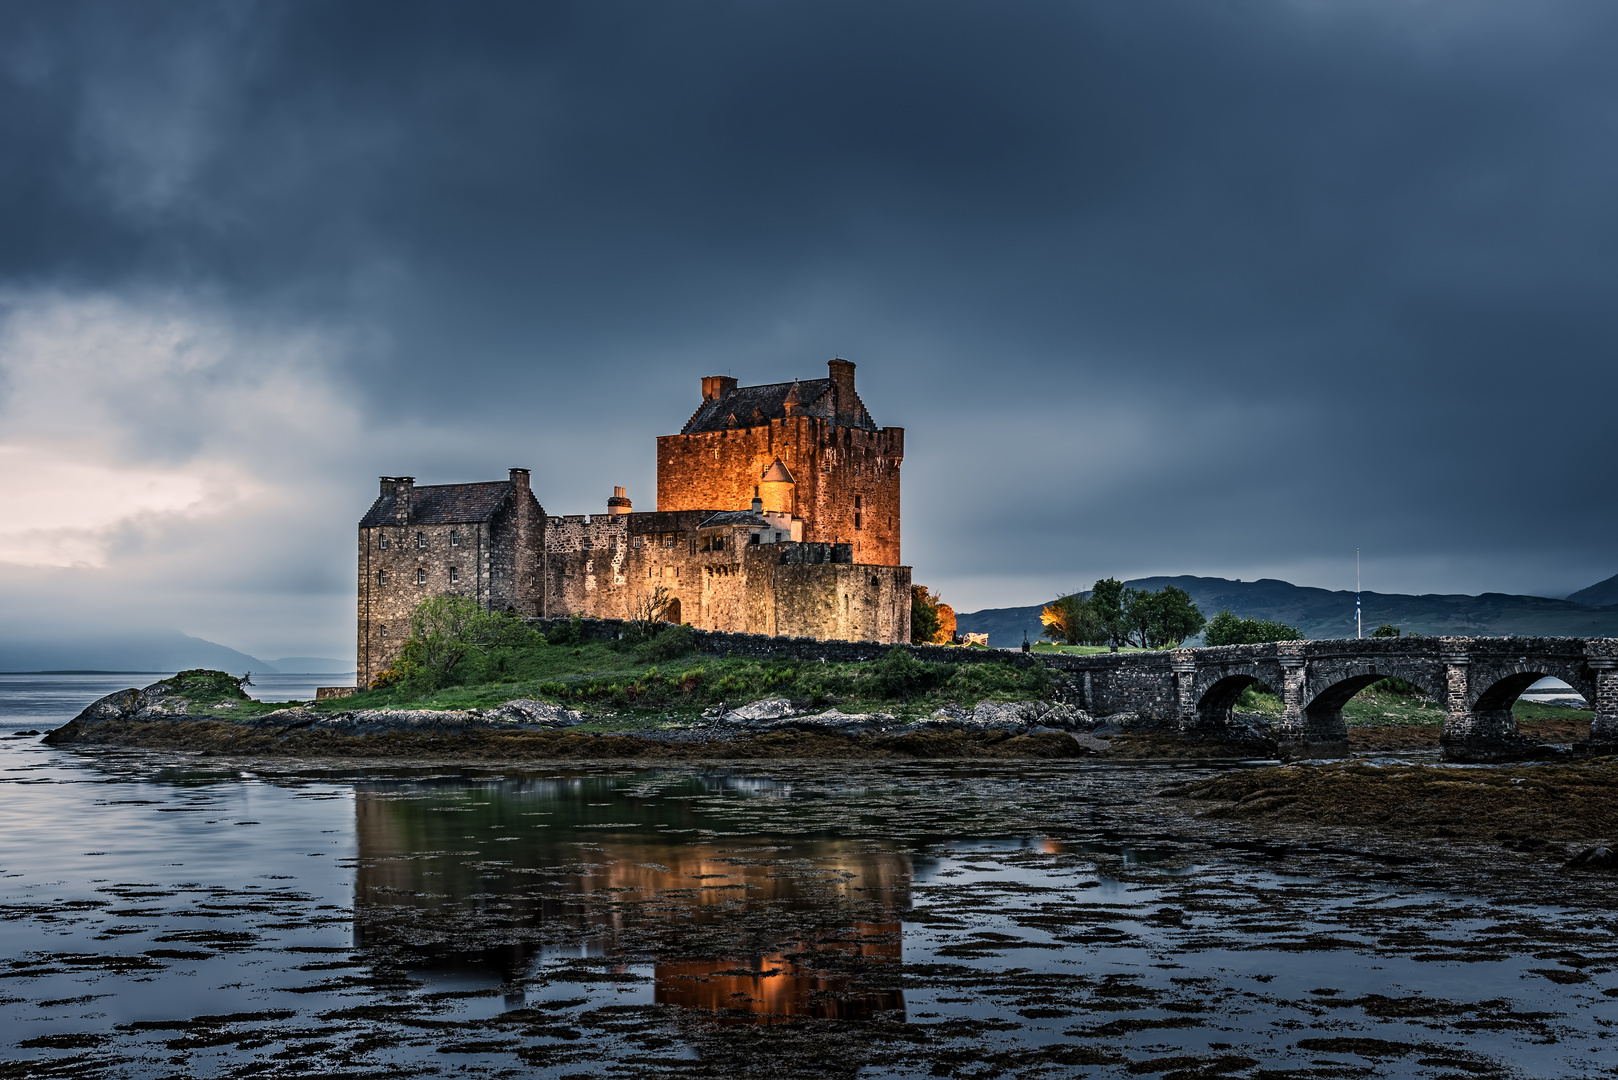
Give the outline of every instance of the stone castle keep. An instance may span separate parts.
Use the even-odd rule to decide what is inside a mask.
[[[667,599],[664,619],[709,630],[858,641],[909,641],[911,568],[900,565],[900,477],[904,431],[877,427],[855,390],[855,364],[834,358],[826,378],[744,387],[725,375],[702,378],[702,402],[680,433],[657,438],[657,510],[636,512],[624,488],[616,487],[604,514],[548,517],[531,490],[528,469],[512,469],[503,481],[417,487],[412,477],[382,477],[380,495],[358,526],[358,666],[362,687],[390,665],[409,635],[409,614],[422,599],[447,593],[473,597],[482,607],[534,616],[637,617],[655,596]]]

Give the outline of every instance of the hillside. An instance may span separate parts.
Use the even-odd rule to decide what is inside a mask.
[[[1618,606],[1593,606],[1568,600],[1494,593],[1477,596],[1449,594],[1408,595],[1367,592],[1362,594],[1365,633],[1386,621],[1407,633],[1462,635],[1618,636]],[[1248,582],[1217,578],[1179,576],[1136,579],[1125,583],[1132,588],[1155,590],[1169,584],[1185,590],[1205,615],[1211,616],[1226,607],[1240,617],[1273,619],[1299,628],[1307,638],[1354,637],[1354,592],[1302,587],[1270,578]],[[1025,607],[994,609],[956,615],[960,631],[989,632],[991,646],[1012,647],[1021,644],[1024,632],[1035,641],[1043,628],[1039,619],[1041,604]],[[1616,578],[1573,595],[1599,594],[1604,587],[1618,590]]]
[[[1618,605],[1618,574],[1569,595],[1567,600],[1583,605],[1596,607]]]
[[[193,637],[172,629],[153,629],[123,633],[55,638],[46,634],[27,639],[0,640],[0,672],[83,670],[142,672],[167,672],[192,668],[207,668],[240,672],[272,673],[277,669],[257,658],[204,639]]]

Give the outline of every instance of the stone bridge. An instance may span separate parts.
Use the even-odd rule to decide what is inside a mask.
[[[1356,693],[1382,678],[1397,677],[1418,686],[1446,708],[1442,745],[1447,760],[1483,761],[1525,756],[1532,746],[1519,732],[1510,709],[1530,684],[1548,675],[1562,680],[1579,692],[1594,709],[1591,748],[1618,750],[1618,638],[1423,637],[1298,641],[1139,653],[1046,656],[1039,659],[1067,676],[1082,707],[1097,717],[1130,711],[1149,721],[1184,732],[1216,735],[1226,729],[1237,697],[1249,686],[1263,683],[1281,696],[1285,708],[1278,735],[1284,756],[1324,756],[1346,752],[1347,735],[1342,708]]]

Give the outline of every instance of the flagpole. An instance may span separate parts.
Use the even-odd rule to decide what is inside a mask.
[[[1360,550],[1357,546],[1356,551],[1356,639],[1363,639],[1362,627],[1361,598]]]

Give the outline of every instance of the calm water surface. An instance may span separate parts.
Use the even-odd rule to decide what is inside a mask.
[[[1373,857],[1349,848],[1257,845],[1184,824],[1153,791],[1208,769],[1024,762],[991,769],[933,764],[874,767],[379,769],[50,750],[31,737],[0,738],[0,1040],[14,1076],[479,1075],[544,1076],[748,1075],[881,1076],[1590,1076],[1612,1072],[1608,1043],[1618,1011],[1613,917],[1605,899],[1443,881],[1440,863]],[[49,686],[0,694],[31,727],[53,726],[125,678],[54,707]]]

